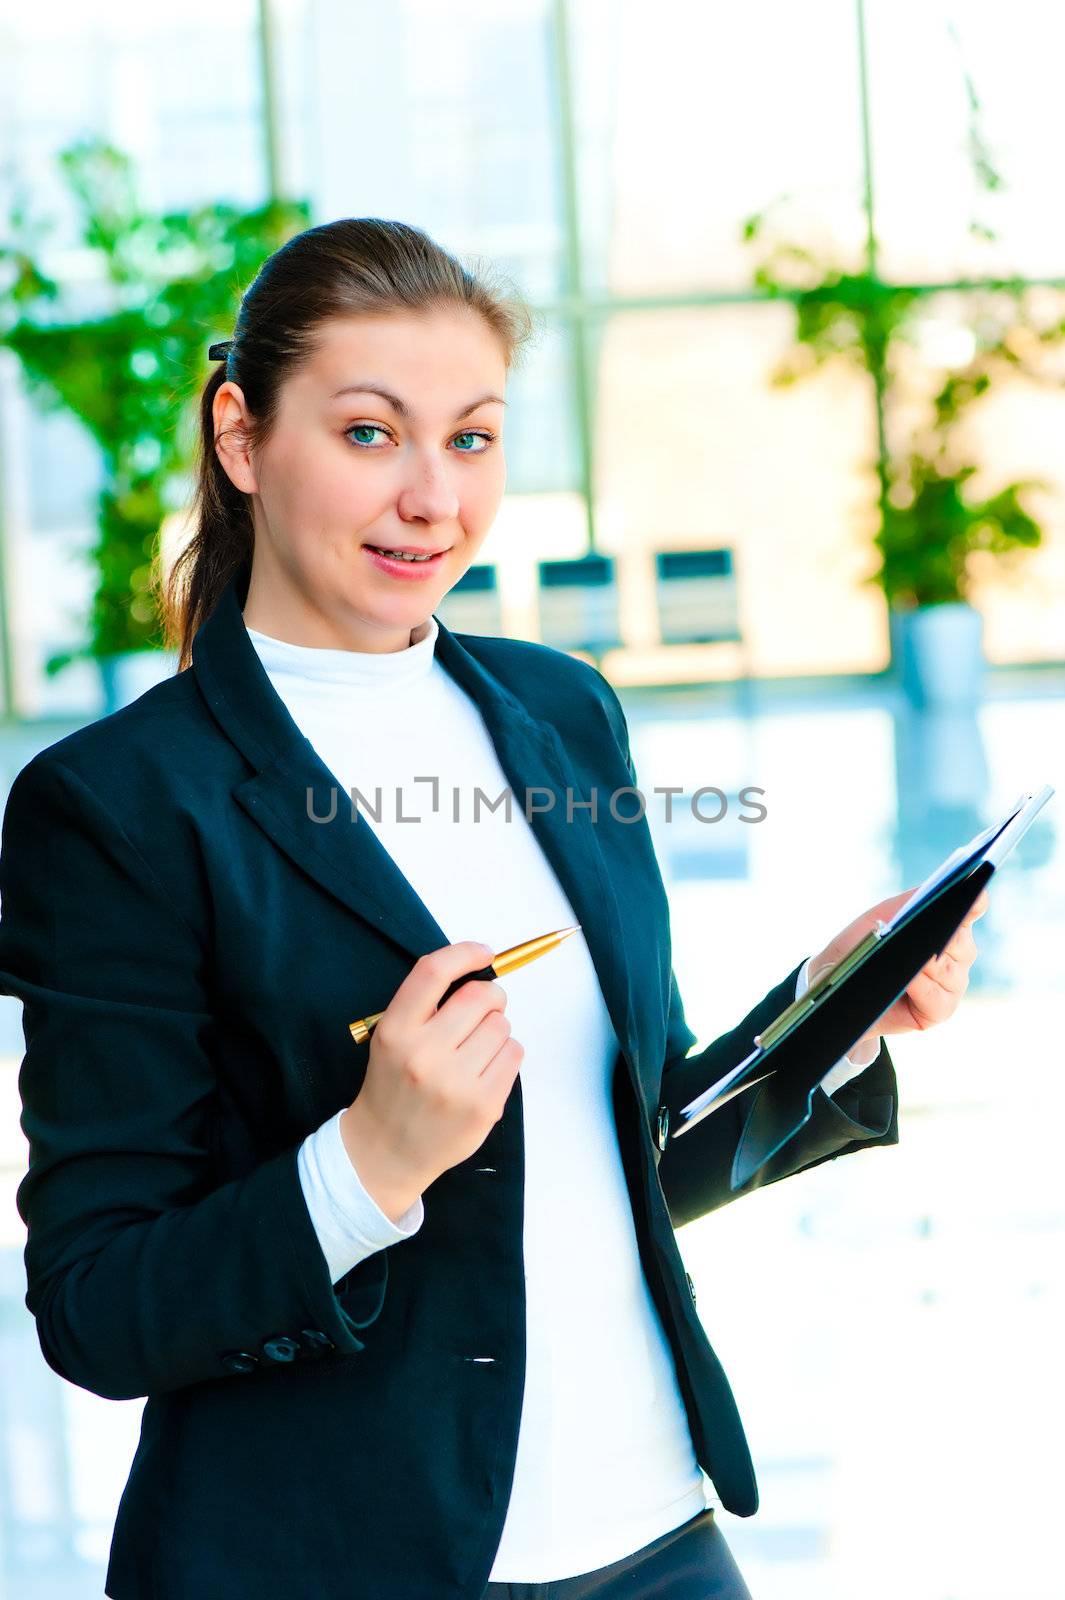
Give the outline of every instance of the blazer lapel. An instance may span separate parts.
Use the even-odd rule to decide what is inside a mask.
[[[436,654],[441,663],[478,706],[514,795],[515,808],[521,809],[574,910],[582,930],[619,1043],[635,1069],[636,1045],[629,972],[624,958],[625,944],[620,914],[588,809],[576,807],[582,795],[563,743],[552,723],[535,717],[438,619]],[[567,794],[573,797],[573,817],[567,819]],[[545,789],[554,797],[549,809],[537,809],[548,805]]]
[[[415,958],[450,941],[369,825],[350,822],[350,799],[297,726],[271,682],[247,634],[242,615],[250,569],[246,562],[231,580],[193,640],[192,669],[212,715],[255,770],[234,789],[234,797],[274,844],[327,892]],[[512,791],[573,907],[584,934],[618,1040],[635,1068],[636,1045],[620,915],[588,811],[579,808],[566,820],[566,792],[581,799],[562,741],[551,723],[538,719],[437,620],[436,658],[478,706]],[[544,789],[555,796],[549,810],[532,809],[549,804]]]

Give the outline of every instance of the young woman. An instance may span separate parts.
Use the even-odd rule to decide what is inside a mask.
[[[526,312],[410,225],[350,218],[303,232],[270,257],[243,298],[234,335],[203,393],[198,523],[166,589],[181,670],[131,705],[51,745],[18,774],[6,808],[0,869],[0,988],[24,1000],[23,1124],[31,1156],[17,1199],[26,1228],[27,1303],[53,1370],[105,1398],[146,1397],[138,1448],[118,1512],[105,1590],[115,1600],[433,1600],[746,1596],[703,1486],[742,1516],[757,1509],[754,1475],[733,1397],[698,1317],[673,1228],[753,1188],[844,1153],[897,1141],[895,1077],[880,1035],[940,1021],[957,1005],[974,952],[970,923],[815,1093],[812,1115],[745,1186],[732,1190],[729,1171],[753,1112],[772,1108],[773,1084],[755,1085],[675,1142],[669,1116],[749,1049],[751,1037],[792,999],[812,964],[797,965],[735,1028],[696,1055],[671,966],[668,905],[645,821],[632,821],[634,774],[620,702],[601,674],[567,654],[524,641],[451,634],[433,610],[476,557],[503,496],[506,377],[531,324]],[[580,932],[503,983],[482,978],[443,992],[508,946],[576,923]],[[812,959],[816,968],[854,945],[880,905]],[[383,1011],[368,1041],[353,1043],[349,1022]]]

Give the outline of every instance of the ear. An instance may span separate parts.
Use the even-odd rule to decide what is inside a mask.
[[[215,435],[215,451],[229,478],[240,491],[250,494],[257,492],[258,488],[255,472],[246,444],[247,411],[242,391],[234,382],[228,380],[220,386],[213,399],[213,411]]]

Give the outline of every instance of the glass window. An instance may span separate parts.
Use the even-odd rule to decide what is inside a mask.
[[[1060,442],[1065,435],[1065,350],[1040,351],[1034,334],[1020,335],[1013,298],[984,290],[932,294],[922,297],[911,343],[897,345],[892,358],[891,402],[887,417],[889,441],[898,452],[908,448],[914,432],[928,421],[931,397],[953,367],[963,369],[976,350],[972,327],[981,325],[989,335],[998,327],[1013,328],[1012,348],[1039,377],[997,369],[990,393],[972,402],[953,431],[951,457],[959,465],[973,462],[979,469],[963,490],[970,502],[992,497],[1014,481],[1038,482],[1020,498],[1043,530],[1043,542],[1036,550],[1020,550],[1003,562],[982,551],[970,557],[971,598],[984,617],[984,650],[992,664],[1060,659],[1065,652],[1065,475]],[[1052,327],[1065,317],[1065,293],[1037,286],[1026,291],[1023,306],[1034,327]]]
[[[534,298],[545,299],[558,293],[562,244],[556,181],[555,126],[546,0],[511,0],[504,8],[490,0],[471,0],[458,12],[433,0],[397,0],[386,6],[354,6],[347,0],[319,0],[313,8],[317,141],[312,179],[315,214],[322,220],[349,215],[376,215],[416,223],[458,254],[485,254]]]
[[[260,123],[261,95],[257,43],[257,8],[253,0],[239,0],[221,10],[204,0],[182,5],[180,19],[122,0],[101,10],[67,6],[22,10],[16,25],[8,24],[2,53],[0,133],[8,161],[31,191],[35,211],[57,216],[63,227],[53,237],[53,247],[77,246],[76,210],[56,166],[56,153],[75,138],[105,136],[135,160],[140,196],[148,206],[175,209],[225,195],[249,204],[261,201],[265,174]]]
[[[238,0],[221,12],[206,0],[189,0],[178,18],[123,0],[105,8],[47,7],[20,11],[17,22],[7,21],[0,61],[0,140],[5,151],[5,176],[28,201],[32,216],[56,224],[39,246],[46,269],[65,286],[57,317],[105,315],[115,300],[98,262],[81,242],[79,210],[64,181],[56,157],[76,139],[103,136],[133,159],[138,196],[148,210],[178,210],[219,199],[250,206],[262,203],[265,181],[256,3]],[[5,388],[5,541],[14,578],[10,586],[10,623],[18,657],[16,677],[20,710],[30,714],[96,714],[100,689],[93,663],[79,662],[50,679],[43,672],[47,655],[82,642],[95,579],[87,553],[95,541],[96,501],[102,471],[95,443],[68,413],[44,411],[24,394],[17,364],[5,363],[0,382]]]
[[[596,493],[628,558],[662,548],[725,547],[734,550],[746,669],[756,674],[881,670],[886,660],[886,627],[880,595],[858,581],[874,566],[871,538],[875,438],[872,396],[867,382],[842,367],[825,371],[787,390],[771,388],[770,377],[789,344],[792,314],[786,305],[752,305],[614,315],[606,329],[598,378]],[[644,585],[643,603],[650,607],[653,584]]]
[[[752,263],[739,238],[743,220],[784,193],[800,193],[837,241],[844,260],[859,262],[863,244],[860,118],[854,14],[852,0],[822,0],[815,12],[797,5],[692,5],[689,0],[661,0],[652,10],[634,0],[585,0],[569,7],[585,288],[625,295],[747,287]]]
[[[526,348],[521,365],[512,369],[507,384],[508,409],[505,433],[508,493],[520,493],[579,489],[581,480],[579,437],[572,379],[572,335],[567,327],[545,322]]]
[[[883,274],[904,281],[951,281],[959,277],[1000,275],[1059,276],[1065,271],[1065,212],[1056,199],[1060,189],[1060,150],[1065,129],[1060,80],[1065,41],[1065,11],[1040,0],[1019,0],[1008,8],[978,0],[959,6],[940,0],[867,0],[869,72],[876,202]],[[980,101],[979,128],[1004,187],[992,194],[981,191],[973,178],[966,72]],[[973,237],[969,225],[976,218],[1000,234],[996,242]]]

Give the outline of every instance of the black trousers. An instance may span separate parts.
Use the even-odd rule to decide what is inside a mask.
[[[592,1572],[542,1583],[488,1583],[483,1600],[653,1600],[745,1600],[753,1600],[715,1519],[710,1507],[625,1558]]]

